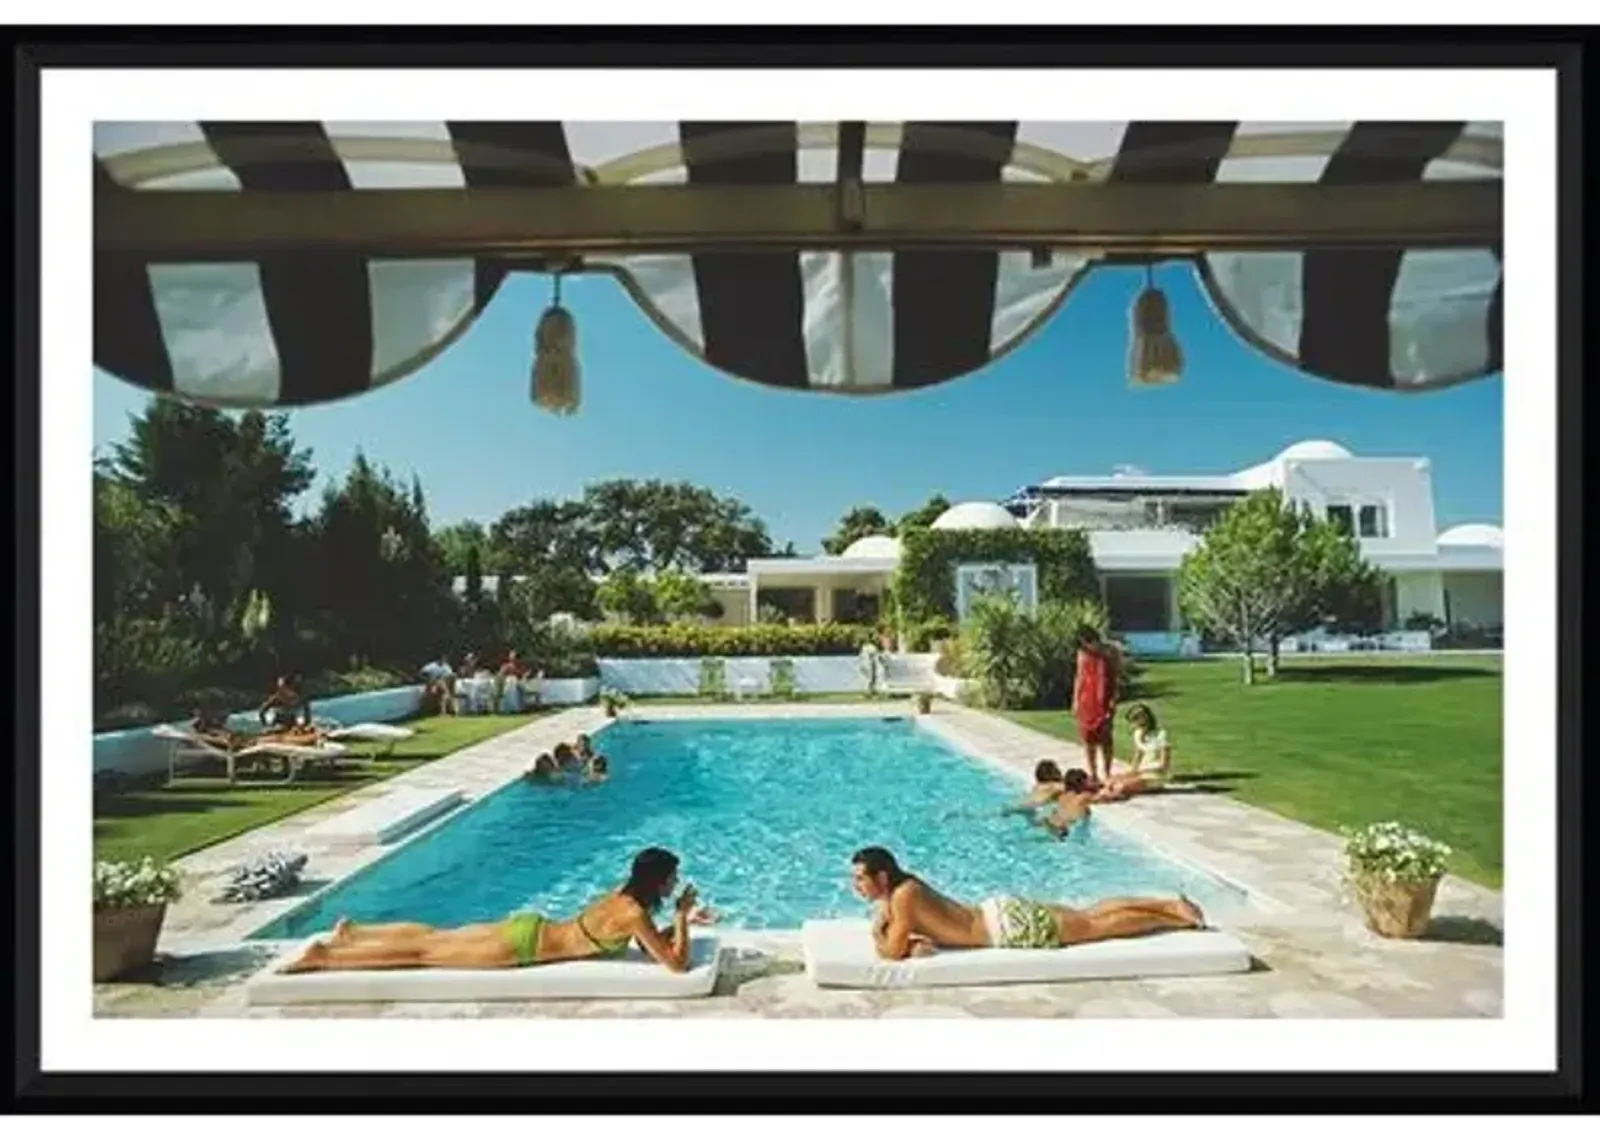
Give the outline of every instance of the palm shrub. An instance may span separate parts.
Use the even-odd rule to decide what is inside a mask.
[[[1014,601],[1000,596],[987,596],[976,600],[970,610],[967,629],[963,636],[966,664],[985,704],[1003,709],[1016,709],[1033,705],[1038,695],[1038,634],[1036,622]]]
[[[1051,602],[1040,605],[1035,622],[1035,704],[1040,707],[1056,709],[1065,707],[1070,701],[1075,680],[1078,630],[1085,626],[1094,628],[1104,637],[1108,628],[1105,608],[1095,599],[1080,599],[1066,602]]]
[[[976,600],[960,640],[961,663],[985,704],[1005,709],[1034,707],[1058,709],[1068,705],[1075,679],[1078,630],[1087,625],[1106,635],[1106,614],[1099,601],[1087,598],[1044,603],[1032,617],[1014,601],[997,595]],[[1130,662],[1125,654],[1117,657],[1124,688],[1129,680]]]
[[[708,658],[700,659],[699,669],[698,694],[703,697],[720,700],[727,696],[725,661],[720,658]]]

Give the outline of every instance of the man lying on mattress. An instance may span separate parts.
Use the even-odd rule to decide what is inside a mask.
[[[882,847],[863,848],[852,857],[854,889],[878,908],[872,934],[878,955],[893,960],[930,953],[937,949],[989,948],[1048,949],[1108,939],[1136,936],[1171,930],[1205,928],[1205,920],[1199,907],[1188,899],[1110,898],[1083,909],[1004,896],[991,898],[975,907],[950,899],[900,867],[894,855]]]

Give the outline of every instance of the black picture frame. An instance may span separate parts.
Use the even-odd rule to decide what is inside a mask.
[[[30,28],[13,47],[14,240],[13,495],[15,526],[12,845],[13,1111],[43,1113],[422,1111],[577,1113],[839,1113],[1352,1112],[1571,1112],[1584,1110],[1592,1065],[1582,1037],[1592,1003],[1583,989],[1583,875],[1587,867],[1582,797],[1583,385],[1584,32],[1557,28],[1170,28],[559,28],[389,29],[341,28],[106,28]],[[756,1067],[740,1073],[530,1074],[361,1074],[139,1072],[79,1074],[43,1071],[40,1062],[40,640],[39,79],[48,68],[199,67],[863,67],[1262,67],[1541,67],[1559,72],[1560,185],[1559,302],[1559,798],[1559,1068],[1548,1074],[1213,1073],[1073,1076],[1054,1073],[774,1073]]]

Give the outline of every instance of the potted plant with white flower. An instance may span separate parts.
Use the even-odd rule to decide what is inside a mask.
[[[98,861],[93,869],[94,919],[93,981],[104,982],[151,963],[166,909],[181,893],[176,870],[147,856],[140,861]]]
[[[1414,938],[1422,935],[1428,928],[1435,895],[1450,855],[1450,847],[1401,822],[1387,821],[1344,832],[1345,880],[1364,912],[1369,930],[1386,937]]]

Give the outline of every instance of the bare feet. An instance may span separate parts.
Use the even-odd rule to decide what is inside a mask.
[[[312,943],[298,959],[283,968],[281,972],[285,974],[301,973],[315,970],[324,966],[327,961],[327,948],[324,942],[318,941]]]
[[[1195,929],[1205,929],[1207,925],[1203,911],[1200,906],[1185,895],[1180,895],[1179,900],[1183,907],[1183,911],[1186,917]]]

